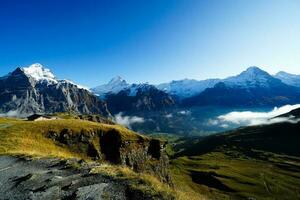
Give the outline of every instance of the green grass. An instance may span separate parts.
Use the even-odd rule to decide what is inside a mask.
[[[202,194],[206,194],[208,198],[217,199],[265,199],[300,199],[300,158],[280,155],[262,152],[255,152],[260,155],[257,159],[243,155],[239,152],[232,151],[223,149],[223,150],[208,153],[200,156],[184,157],[180,157],[172,161],[171,165],[172,167],[171,171],[174,178],[175,185],[184,186],[186,191],[191,191]],[[212,178],[207,180],[209,174]],[[220,188],[220,184],[226,188]],[[200,173],[200,176],[195,176]]]
[[[99,132],[106,133],[114,129],[120,134],[122,140],[138,140],[141,138],[147,139],[147,138],[125,128],[125,127],[118,125],[109,125],[82,120],[70,119],[63,119],[43,121],[39,121],[35,122],[9,118],[0,118],[0,154],[13,155],[19,155],[44,156],[50,156],[66,158],[74,158],[88,159],[86,152],[80,150],[81,147],[76,145],[72,147],[59,143],[55,142],[48,137],[49,132],[60,132],[64,129],[69,129],[74,134],[90,134],[94,132]],[[95,141],[94,144],[98,144],[100,142]],[[96,136],[94,140],[98,140]]]

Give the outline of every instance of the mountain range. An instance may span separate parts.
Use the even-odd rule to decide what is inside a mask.
[[[18,68],[7,75],[0,78],[0,112],[4,113],[24,115],[34,113],[72,112],[86,114],[101,114],[108,117],[112,113],[127,112],[131,113],[143,111],[160,111],[173,108],[214,105],[223,106],[268,106],[298,103],[300,100],[300,76],[291,74],[284,72],[280,72],[275,75],[271,75],[257,67],[250,67],[238,75],[229,77],[224,79],[217,79],[197,80],[187,79],[154,85],[146,83],[134,84],[130,84],[119,76],[112,79],[109,83],[88,89],[67,80],[58,80],[53,73],[40,64],[34,64],[28,67]]]
[[[106,103],[97,97],[92,93],[86,89],[67,80],[60,80],[56,79],[49,69],[45,69],[41,64],[34,64],[25,68],[18,68],[4,77],[0,78],[0,113],[5,113],[9,116],[25,116],[35,113],[72,112],[86,114],[100,114],[104,116],[109,116],[110,112],[108,111]]]
[[[238,75],[222,79],[210,79],[197,81],[192,79],[187,79],[176,81],[172,81],[168,83],[164,83],[154,86],[168,99],[172,99],[173,104],[168,104],[169,107],[174,105],[187,107],[196,106],[216,105],[227,106],[277,106],[287,104],[291,104],[299,102],[300,98],[300,76],[289,74],[285,72],[280,72],[273,76],[257,67],[250,67]],[[120,99],[129,98],[135,96],[136,92],[131,92],[136,90],[138,84],[128,84],[125,80],[120,77],[114,78],[107,84],[90,89],[101,96],[104,99],[109,96],[106,100],[108,104],[112,104],[115,105],[115,99]],[[127,110],[124,106],[116,111],[133,110],[127,107]],[[139,99],[141,99],[145,96],[141,93]],[[153,86],[151,90],[155,90]],[[114,104],[110,102],[114,100]],[[139,84],[140,86],[146,84]]]

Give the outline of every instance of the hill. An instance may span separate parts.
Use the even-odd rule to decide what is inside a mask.
[[[185,185],[185,190],[205,194],[212,199],[299,199],[300,177],[300,160],[299,139],[300,123],[279,123],[269,125],[246,127],[221,134],[200,138],[181,139],[174,143],[175,155],[171,162],[174,184]]]

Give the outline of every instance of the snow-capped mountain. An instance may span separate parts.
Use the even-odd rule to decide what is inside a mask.
[[[158,89],[154,86],[146,83],[142,84],[133,84],[126,88],[115,94],[109,93],[105,96],[105,100],[107,103],[109,109],[112,113],[127,112],[162,110],[171,107],[175,105],[175,101],[172,96],[165,92]]]
[[[91,89],[95,94],[100,96],[103,97],[107,94],[110,93],[115,94],[126,88],[128,88],[130,85],[124,79],[119,76],[117,76],[113,78],[106,84],[95,87]]]
[[[170,94],[175,95],[181,98],[185,98],[193,96],[198,94],[205,90],[205,89],[213,87],[214,85],[220,81],[220,79],[214,79],[200,80],[200,81],[192,79],[182,79],[184,80],[172,81],[168,83],[163,83],[156,86],[157,88],[166,92]]]
[[[218,83],[212,88],[208,88],[198,95],[188,98],[184,99],[183,104],[185,106],[215,105],[238,106],[272,106],[298,103],[300,100],[300,90],[297,88],[286,84],[257,67],[251,67],[238,75],[234,76],[224,79]]]
[[[14,115],[23,116],[29,115],[33,113],[42,113],[65,112],[64,111],[88,114],[94,113],[97,114],[102,114],[106,116],[111,115],[107,109],[106,104],[93,94],[80,86],[66,80],[59,80],[55,78],[55,76],[49,69],[45,68],[40,64],[34,64],[28,67],[19,68],[0,79],[0,113],[9,113]]]
[[[272,84],[280,84],[280,80],[277,79],[273,77],[265,71],[264,71],[257,67],[253,66],[248,68],[237,76],[233,76],[222,80],[227,86],[236,87],[246,88],[265,87],[270,87],[274,85]]]
[[[118,76],[110,80],[108,83],[91,89],[94,93],[102,99],[106,101],[109,109],[113,113],[125,112],[144,111],[148,111],[162,109],[170,107],[175,105],[175,100],[167,93],[163,91],[158,89],[153,85],[147,83],[133,84],[129,84],[123,79],[119,76]]]
[[[279,79],[284,83],[288,85],[294,86],[296,87],[300,87],[300,75],[291,74],[283,71],[278,72],[276,75],[273,76],[278,79]]]
[[[22,70],[25,74],[26,75],[32,78],[36,81],[44,81],[50,83],[48,84],[53,84],[58,83],[58,81],[55,77],[53,73],[48,69],[43,67],[41,64],[37,63],[30,65],[29,67],[25,67],[21,68]]]

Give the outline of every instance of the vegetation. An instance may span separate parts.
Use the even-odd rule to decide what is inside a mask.
[[[121,138],[125,140],[138,140],[141,138],[147,139],[147,138],[131,131],[120,125],[111,125],[92,122],[84,120],[66,119],[39,121],[27,121],[9,118],[0,118],[0,154],[21,155],[41,156],[46,157],[51,156],[65,158],[71,158],[88,159],[87,152],[81,151],[82,147],[74,145],[72,146],[56,142],[51,139],[51,133],[59,133],[64,130],[69,130],[67,131],[74,135],[81,135],[79,134],[87,135],[99,132],[104,134],[112,130],[116,130],[116,132],[120,134]],[[99,142],[94,141],[96,146]]]
[[[205,154],[200,156],[186,157],[181,157],[172,161],[172,171],[175,183],[185,187],[187,191],[193,191],[197,193],[206,194],[208,198],[217,199],[300,199],[300,159],[298,158],[263,152],[258,153],[262,156],[255,159],[248,157],[235,151],[222,150]],[[263,157],[268,159],[264,161]]]
[[[240,129],[223,134],[205,137],[188,138],[158,133],[150,136],[163,140],[168,141],[167,152],[172,159],[171,164],[172,184],[170,185],[161,182],[153,176],[146,173],[138,173],[127,167],[107,164],[102,164],[92,169],[90,174],[99,173],[127,184],[130,190],[137,191],[144,196],[149,196],[159,199],[177,199],[182,200],[215,199],[300,199],[300,185],[299,124],[274,124],[276,125],[249,127]],[[121,126],[102,123],[97,123],[86,120],[80,120],[69,114],[60,114],[60,119],[35,122],[9,118],[0,118],[0,154],[13,155],[20,155],[48,157],[74,158],[90,160],[86,146],[81,146],[77,143],[72,145],[57,142],[53,139],[51,134],[60,133],[66,129],[72,138],[84,135],[88,136],[95,133],[100,134],[106,134],[113,129],[122,139],[133,141],[149,140],[149,137],[142,136]],[[94,137],[92,144],[99,150],[99,137]]]
[[[126,167],[111,165],[105,164],[94,168],[91,170],[90,174],[100,173],[118,180],[122,181],[126,181],[131,190],[139,191],[146,196],[150,196],[156,199],[167,199],[190,200],[196,200],[207,199],[203,195],[194,193],[193,191],[184,191],[179,187],[174,189],[168,185],[161,182],[156,178],[148,174],[142,173],[137,173]]]

